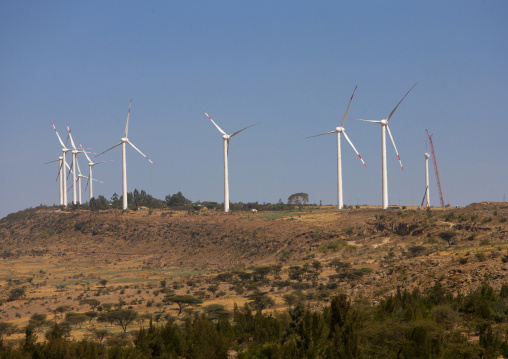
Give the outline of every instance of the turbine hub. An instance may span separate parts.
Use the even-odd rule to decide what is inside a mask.
[[[226,134],[221,137],[225,140],[229,140],[231,137],[232,136]]]
[[[124,138],[122,138],[121,141],[123,143],[127,143],[128,142],[128,138],[126,137]]]
[[[343,132],[343,127],[336,127],[335,131],[339,133]]]
[[[430,154],[429,153],[425,153],[425,157],[428,158],[430,157]]]
[[[380,121],[381,125],[387,125],[388,123],[389,122],[385,119],[383,119]]]

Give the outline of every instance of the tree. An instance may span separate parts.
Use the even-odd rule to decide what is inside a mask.
[[[203,302],[202,300],[193,296],[189,295],[167,295],[163,300],[163,302],[168,303],[174,303],[178,305],[179,309],[178,316],[180,315],[183,309],[189,306],[200,304]]]
[[[88,311],[84,313],[89,319],[89,323],[95,318],[99,316],[99,313],[96,311]]]
[[[208,319],[213,320],[225,319],[229,319],[231,317],[231,313],[229,311],[225,309],[224,305],[218,304],[211,304],[204,307],[203,308],[204,311],[207,315]]]
[[[99,306],[101,302],[99,300],[90,298],[88,298],[86,299],[80,300],[79,304],[82,305],[89,305],[91,310],[93,311]]]
[[[7,299],[8,302],[23,298],[26,295],[24,286],[19,288],[15,288],[11,290],[8,298]]]
[[[55,309],[50,311],[55,315],[55,319],[56,319],[58,314],[60,314],[60,317],[65,313],[69,311],[70,311],[71,307],[69,306],[61,305],[63,306],[59,306]]]
[[[183,207],[186,205],[191,203],[191,201],[184,197],[182,193],[178,192],[177,194],[172,195],[168,195],[165,197],[166,203],[168,207]]]
[[[0,322],[0,342],[2,341],[4,336],[12,334],[16,328],[16,325],[6,322]]]
[[[215,294],[219,288],[218,285],[214,284],[211,285],[206,289],[211,292],[212,292],[212,293],[215,298]]]
[[[34,328],[38,329],[42,326],[43,326],[47,323],[46,320],[47,315],[46,314],[42,314],[34,313],[29,320],[29,325],[32,325]]]
[[[95,210],[104,210],[109,208],[109,203],[106,198],[102,195],[99,195],[96,199],[95,197],[90,200],[89,205],[90,209]]]
[[[138,313],[136,311],[129,309],[118,309],[108,312],[107,316],[111,323],[117,324],[117,325],[121,326],[124,332],[126,332],[127,326],[134,321],[138,317]]]
[[[267,296],[267,292],[263,292],[259,290],[257,290],[250,294],[245,297],[251,300],[248,304],[255,310],[260,314],[261,314],[263,309],[270,307],[273,307],[275,304],[274,300],[271,297]]]
[[[120,201],[120,199],[117,193],[114,193],[111,198],[110,201],[112,207],[116,208],[120,208],[122,204]]]
[[[452,243],[452,239],[455,237],[456,233],[457,232],[451,231],[443,231],[437,234],[442,239],[447,241],[449,247],[450,247]]]
[[[99,342],[100,344],[104,338],[110,334],[108,330],[106,329],[100,329],[94,328],[89,331],[96,337],[96,338]]]
[[[302,209],[303,205],[309,203],[309,195],[305,193],[295,193],[288,197],[288,205],[292,206],[293,205],[297,205],[300,212]]]
[[[252,276],[254,281],[260,281],[264,279],[267,275],[271,273],[272,269],[272,266],[259,266],[261,267],[256,267],[253,269]]]
[[[82,323],[88,320],[88,316],[82,313],[68,312],[66,315],[65,319],[69,324],[73,325],[77,325],[81,326]]]

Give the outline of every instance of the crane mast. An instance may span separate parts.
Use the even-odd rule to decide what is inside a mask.
[[[427,129],[426,131],[427,135],[428,135],[430,147],[431,148],[432,156],[437,184],[440,201],[442,207],[445,207],[440,181],[439,175],[439,171],[436,157],[432,140],[433,133],[431,136],[428,131]]]

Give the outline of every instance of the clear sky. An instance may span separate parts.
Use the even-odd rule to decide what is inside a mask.
[[[308,192],[311,203],[336,204],[336,136],[307,137],[335,129],[339,125],[355,85],[359,85],[348,115],[376,121],[386,117],[412,85],[419,82],[389,122],[405,169],[401,171],[391,142],[387,146],[390,205],[420,204],[424,193],[424,154],[427,148],[425,128],[432,133],[446,196],[452,206],[484,201],[501,201],[508,192],[507,140],[508,48],[508,2],[504,1],[203,1],[1,1],[0,5],[0,217],[31,206],[58,203],[57,164],[42,165],[58,157],[61,149],[51,125],[52,120],[63,137],[68,121],[75,139],[98,153],[118,143],[123,136],[129,101],[133,98],[128,138],[156,164],[155,168],[132,148],[127,149],[128,191],[144,189],[158,199],[180,191],[191,200],[223,202],[222,135],[203,114],[204,109],[229,134],[256,122],[262,122],[231,139],[229,152],[230,194],[231,202],[276,202],[296,192]],[[344,128],[367,164],[366,170],[347,143],[343,142],[344,204],[381,204],[381,126],[348,119]],[[94,192],[109,199],[115,192],[121,194],[121,147],[99,157],[112,162],[94,166],[94,177],[106,183],[94,185]],[[431,163],[431,204],[439,202]],[[82,171],[87,174],[86,158],[79,159]]]

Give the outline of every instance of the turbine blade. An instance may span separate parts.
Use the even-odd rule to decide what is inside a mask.
[[[388,126],[388,124],[386,127],[389,135],[393,144],[394,148],[398,158],[402,171],[403,171],[403,168],[400,157],[398,152],[393,138],[390,130]]]
[[[112,160],[107,160],[103,161],[95,162],[94,161],[93,166],[101,163],[112,162],[114,161]]]
[[[132,102],[132,97],[130,101],[129,108],[127,118],[125,132],[125,138],[128,138],[128,131],[129,119],[131,106]]]
[[[98,182],[102,184],[104,184],[104,182],[96,179],[91,178],[93,179],[91,180]]]
[[[381,121],[368,120],[360,119],[353,118],[354,120],[365,121],[363,122],[377,123],[381,123]]]
[[[258,123],[251,125],[244,128],[240,130],[233,133],[230,137],[232,137],[236,135],[237,134],[238,134],[246,129],[247,129],[254,126],[260,124]]]
[[[155,166],[155,164],[144,154],[135,146],[129,141],[126,142],[128,143],[135,149],[143,156],[153,165]]]
[[[58,172],[56,179],[56,181],[58,181],[60,174],[63,163],[64,162],[60,163],[60,164]]]
[[[206,112],[204,109],[203,111],[205,114],[212,122],[216,127],[223,135],[227,135],[212,119]]]
[[[416,82],[411,88],[399,102],[395,108],[394,108],[390,114],[387,119],[387,123],[389,121],[393,114],[396,110],[400,104],[410,92],[417,84]]]
[[[56,160],[55,160],[44,163],[42,164],[45,165],[51,163],[61,161],[58,159]]]
[[[85,192],[86,192],[88,187],[89,181],[88,177],[87,179],[87,182],[85,188]]]
[[[357,87],[356,85],[352,95],[347,107],[345,114],[344,114],[342,123],[341,127],[345,127],[344,126],[349,108],[355,92],[357,88]]]
[[[53,122],[52,121],[52,125],[57,136],[63,148],[67,148],[66,147],[58,133],[55,126]]]
[[[225,140],[226,142],[226,155],[228,158],[229,152],[229,140]]]
[[[311,138],[325,135],[329,134],[336,133],[336,130],[335,130],[325,133],[312,136],[309,136],[305,138]]]
[[[122,144],[122,142],[120,142],[120,143],[116,145],[101,153],[95,156],[96,157],[97,157],[105,153],[118,146]]]
[[[82,150],[89,162],[92,162],[84,148],[81,144],[82,143],[78,142]]]
[[[73,149],[77,150],[75,149],[77,149],[74,142],[72,137],[70,128],[69,127],[68,123],[67,122],[68,136],[70,137],[71,143],[73,147]]]
[[[342,132],[344,135],[344,136],[349,143],[360,159],[363,164],[366,169],[367,167],[361,156],[356,149],[352,142],[347,135],[343,128]]]
[[[79,176],[82,176],[79,165],[79,161],[77,160],[77,156],[76,159],[76,164],[78,171]]]

